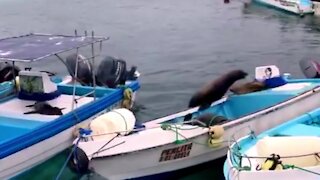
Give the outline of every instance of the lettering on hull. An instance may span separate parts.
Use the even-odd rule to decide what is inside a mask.
[[[192,148],[192,143],[188,143],[190,144],[187,144],[173,148],[163,150],[160,157],[159,162],[167,161],[171,160],[180,159],[186,157],[188,157]]]

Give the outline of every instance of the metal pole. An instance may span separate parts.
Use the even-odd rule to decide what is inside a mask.
[[[15,68],[14,69],[15,65],[15,61],[12,61],[12,68],[13,82],[13,86],[17,88],[13,88],[17,91],[18,91],[18,87],[15,85],[17,85],[16,81]]]
[[[73,84],[73,99],[72,106],[72,110],[74,110],[74,104],[76,101],[75,97],[76,87],[76,82],[74,79]],[[78,67],[78,58],[79,48],[77,48],[76,51],[76,63],[75,72],[75,76],[77,79]]]
[[[93,80],[94,96],[94,100],[96,100],[96,86],[95,71],[95,56],[94,47],[94,43],[91,44],[92,56],[92,76]],[[94,31],[92,31],[92,37],[94,40]]]
[[[102,41],[100,41],[99,48],[99,53],[101,56],[102,48]]]

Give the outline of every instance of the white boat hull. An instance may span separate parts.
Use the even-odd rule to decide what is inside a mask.
[[[252,0],[262,4],[276,8],[289,12],[296,14],[301,15],[307,14],[314,13],[314,10],[311,2],[309,6],[307,6],[299,5],[299,2],[296,0]]]
[[[185,168],[199,164],[209,161],[213,159],[217,159],[225,154],[227,149],[225,147],[214,149],[214,154],[212,149],[208,148],[202,145],[198,145],[192,142],[192,148],[190,152],[190,156],[185,158],[168,161],[159,162],[161,155],[164,150],[174,148],[182,145],[171,144],[159,147],[131,153],[118,155],[105,158],[97,158],[92,160],[91,165],[96,173],[108,179],[125,179],[141,177],[152,175],[156,175],[161,173],[168,172]],[[206,143],[208,139],[208,135],[206,134],[193,139],[193,141],[199,142]]]
[[[159,162],[161,155],[164,150],[181,146],[174,143],[173,144],[174,138],[169,143],[151,148],[124,153],[120,153],[116,155],[111,155],[112,151],[117,151],[112,149],[101,154],[100,157],[93,158],[90,163],[94,170],[94,172],[108,179],[120,179],[135,178],[169,172],[172,171],[196,165],[219,158],[227,154],[228,141],[232,136],[236,135],[235,139],[243,136],[248,135],[249,131],[247,127],[249,127],[257,134],[289,120],[293,118],[308,112],[320,106],[320,101],[318,100],[320,97],[320,88],[316,88],[316,89],[272,107],[228,123],[221,125],[225,128],[224,139],[225,141],[220,148],[211,148],[206,145],[209,137],[207,131],[190,139],[186,144],[192,142],[192,147],[189,156],[183,158],[161,162]],[[149,144],[142,141],[136,141],[137,146],[140,144]],[[164,135],[160,135],[159,140],[167,137]],[[151,139],[158,140],[154,137],[148,137]],[[80,144],[79,148],[84,148]],[[148,122],[147,124],[152,124],[152,122]]]

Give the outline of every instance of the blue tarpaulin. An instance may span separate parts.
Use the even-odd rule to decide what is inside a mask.
[[[77,36],[54,35],[40,34],[29,34],[24,36],[13,37],[2,39],[0,39],[0,60],[7,61],[22,61],[27,62],[36,61],[42,59],[46,57],[81,47],[97,42],[103,41],[108,39],[101,37]]]

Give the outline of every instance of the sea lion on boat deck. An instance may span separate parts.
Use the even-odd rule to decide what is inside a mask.
[[[266,88],[265,83],[257,81],[251,81],[253,82],[249,82],[240,84],[235,84],[230,87],[230,91],[235,94],[244,94],[248,93],[255,92],[263,90],[267,89]]]
[[[248,74],[245,72],[241,70],[234,70],[227,73],[212,81],[204,86],[197,92],[193,95],[189,102],[189,108],[194,107],[200,106],[199,110],[207,109],[206,108],[210,107],[211,103],[220,99],[223,97],[233,83],[238,80],[241,79],[245,78]]]
[[[36,102],[36,103],[32,105],[28,105],[25,107],[34,107],[35,110],[33,111],[26,112],[23,114],[37,114],[35,113],[46,115],[63,115],[62,111],[60,111],[66,108],[64,108],[52,107],[51,105],[46,102]]]
[[[190,123],[193,125],[195,125],[207,127],[217,125],[223,124],[225,122],[229,120],[224,117],[219,115],[216,115],[212,113],[205,113],[203,114],[202,114],[198,117],[196,119],[201,122],[199,122],[195,121]]]

